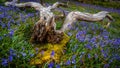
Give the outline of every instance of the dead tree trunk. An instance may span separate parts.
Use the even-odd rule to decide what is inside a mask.
[[[62,36],[64,31],[68,30],[68,26],[67,28],[68,25],[72,25],[72,23],[77,21],[77,20],[92,21],[100,21],[107,17],[108,18],[111,20],[112,20],[112,17],[107,13],[109,12],[103,11],[95,14],[85,13],[77,11],[70,12],[67,16],[61,29],[60,30],[56,30],[56,28],[55,17],[56,17],[51,10],[53,10],[58,7],[61,6],[67,6],[62,3],[57,2],[55,3],[51,6],[45,7],[38,3],[34,2],[18,3],[17,4],[17,0],[15,0],[11,2],[6,2],[5,4],[6,6],[11,5],[18,7],[32,7],[36,9],[34,10],[38,10],[40,13],[40,19],[34,26],[33,33],[31,38],[33,42],[43,42],[58,43],[62,40]]]

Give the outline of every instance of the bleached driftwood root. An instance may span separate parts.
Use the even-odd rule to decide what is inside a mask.
[[[15,6],[20,8],[25,7],[31,7],[40,12],[39,15],[40,13],[40,19],[39,17],[40,20],[34,25],[33,32],[31,39],[34,43],[35,41],[40,42],[47,42],[45,41],[52,43],[58,43],[62,38],[63,33],[61,31],[57,30],[56,29],[55,17],[63,17],[63,15],[61,15],[55,16],[52,11],[53,10],[58,7],[61,6],[66,7],[66,5],[62,3],[57,2],[55,3],[51,6],[45,7],[38,3],[34,2],[19,3],[17,3],[17,0],[14,0],[10,2],[5,2],[5,5],[8,6],[10,5]]]
[[[40,13],[39,12],[40,16],[40,19],[34,26],[32,37],[32,40],[39,42],[43,42],[47,40],[47,42],[54,43],[58,43],[58,40],[59,42],[62,38],[62,36],[63,34],[61,33],[67,30],[68,30],[70,29],[66,26],[71,25],[75,22],[79,20],[82,21],[88,21],[88,22],[92,21],[96,22],[97,21],[101,21],[105,18],[108,18],[110,22],[111,21],[113,20],[113,19],[111,15],[109,15],[107,11],[102,11],[95,14],[86,13],[77,11],[73,11],[69,13],[68,14],[61,29],[60,30],[56,30],[56,26],[55,19],[57,17],[64,17],[65,13],[63,16],[57,16],[53,14],[52,10],[53,10],[58,7],[60,6],[64,6],[65,7],[66,5],[62,3],[57,2],[55,3],[51,6],[45,7],[38,3],[34,2],[18,3],[17,4],[17,0],[15,0],[11,2],[6,2],[5,4],[6,6],[11,5],[18,7],[32,7],[36,9],[34,10],[38,10]],[[110,23],[109,22],[107,26],[109,26]]]
[[[109,23],[113,21],[113,20],[112,16],[108,14],[110,13],[106,11],[102,11],[95,14],[86,13],[77,11],[73,11],[71,12],[67,15],[67,16],[61,29],[63,32],[69,29],[69,28],[66,26],[71,25],[74,23],[72,22],[76,22],[80,20],[80,21],[84,21],[93,22],[101,21],[105,18],[107,18],[109,21],[107,25],[107,27],[111,24]]]

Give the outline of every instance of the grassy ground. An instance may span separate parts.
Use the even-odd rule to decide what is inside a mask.
[[[99,68],[103,67],[106,68],[110,67],[111,68],[120,67],[120,53],[119,55],[120,49],[120,25],[120,18],[119,14],[115,13],[110,13],[116,21],[112,22],[109,28],[105,28],[102,26],[107,23],[105,19],[104,22],[94,22],[88,23],[90,22],[79,21],[75,23],[74,22],[74,26],[69,26],[70,30],[65,33],[70,36],[70,40],[67,45],[67,50],[66,48],[65,53],[61,58],[59,62],[52,62],[43,64],[42,67],[46,68],[51,67],[60,68],[58,67],[65,68],[72,68],[70,67],[77,68],[81,67],[84,68],[89,67],[93,68],[94,67]],[[35,46],[29,42],[31,36],[32,30],[33,25],[38,21],[38,14],[33,12],[26,11],[20,10],[14,8],[14,9],[10,7],[7,8],[7,7],[0,6],[0,52],[0,67],[7,68],[5,67],[14,68],[12,67],[21,68],[36,68],[36,66],[34,65],[30,65],[29,63],[30,59],[36,55],[36,53],[33,48]],[[64,8],[62,9],[72,11],[77,10],[82,12],[86,12],[95,13],[101,10],[97,10],[90,8],[78,6],[73,3],[69,3],[69,8]],[[61,19],[55,22],[57,22],[57,28],[58,30],[61,26],[61,21],[62,23],[64,19]],[[40,67],[40,65],[37,66]]]

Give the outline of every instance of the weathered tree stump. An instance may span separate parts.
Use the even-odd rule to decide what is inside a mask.
[[[42,19],[36,23],[33,29],[33,33],[31,38],[31,42],[36,42],[43,43],[47,42],[52,43],[59,43],[63,38],[63,33],[62,32],[60,33],[56,31],[55,31],[53,23],[54,23],[53,17],[52,19],[49,19],[52,21],[49,21],[49,25],[46,25],[46,24],[45,20],[42,20]]]

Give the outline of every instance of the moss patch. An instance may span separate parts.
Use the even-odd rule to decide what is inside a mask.
[[[49,43],[45,44],[39,44],[35,45],[34,50],[35,48],[36,53],[37,53],[35,57],[31,59],[33,60],[30,61],[30,64],[35,65],[41,64],[47,62],[49,62],[53,60],[56,62],[59,62],[60,57],[62,56],[64,52],[63,51],[66,47],[66,45],[70,38],[65,34],[64,33],[63,40],[58,44],[53,44]],[[51,56],[52,51],[54,51],[55,55],[54,53],[54,56]]]

